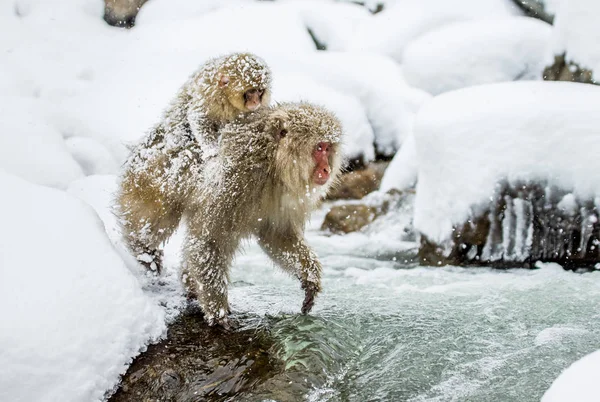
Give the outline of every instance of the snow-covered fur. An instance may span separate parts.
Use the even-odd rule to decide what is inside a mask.
[[[153,270],[160,270],[162,257],[159,246],[167,240],[179,224],[189,195],[190,188],[189,183],[195,180],[193,176],[199,169],[199,163],[217,154],[218,145],[217,141],[219,129],[226,123],[249,112],[245,105],[244,93],[248,90],[259,88],[262,92],[262,104],[267,106],[270,100],[271,72],[263,60],[250,53],[234,53],[207,61],[182,87],[161,120],[133,150],[125,165],[118,202],[119,212],[123,219],[123,227],[126,243],[140,262]],[[225,76],[226,86],[222,81]]]
[[[339,174],[341,165],[339,147],[342,131],[340,122],[334,115],[320,107],[305,103],[288,103],[260,110],[223,126],[220,132],[220,144],[211,147],[190,137],[179,142],[166,140],[164,132],[156,131],[130,160],[121,188],[119,207],[122,214],[125,239],[141,261],[147,260],[157,264],[158,248],[176,229],[182,216],[186,217],[188,229],[184,261],[183,279],[190,296],[198,299],[209,323],[226,323],[228,268],[242,238],[256,235],[262,247],[278,265],[299,278],[306,293],[303,311],[309,311],[320,288],[321,265],[303,240],[304,224],[319,199]],[[315,163],[312,155],[320,141],[331,144],[329,159],[331,178],[325,186],[316,186],[312,180]]]

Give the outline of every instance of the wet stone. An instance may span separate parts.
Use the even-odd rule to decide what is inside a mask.
[[[157,344],[149,346],[147,351],[137,357],[123,377],[121,386],[109,400],[113,402],[130,401],[216,401],[239,400],[247,393],[268,379],[275,377],[283,371],[283,364],[270,353],[273,343],[265,329],[258,326],[249,325],[248,321],[242,318],[243,328],[232,331],[225,331],[219,328],[209,327],[204,323],[202,315],[195,312],[181,315],[171,326],[168,332],[167,339]]]

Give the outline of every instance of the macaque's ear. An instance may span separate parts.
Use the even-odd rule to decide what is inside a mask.
[[[220,76],[219,81],[219,87],[223,87],[227,86],[230,80],[228,75],[224,75],[224,74]]]
[[[271,126],[274,139],[278,141],[285,137],[288,133],[288,117],[286,113],[282,111],[278,111],[272,115],[272,121]]]

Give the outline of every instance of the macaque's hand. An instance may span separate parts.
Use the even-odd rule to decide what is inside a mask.
[[[314,305],[315,297],[320,290],[320,287],[315,282],[306,281],[302,283],[302,287],[305,291],[305,297],[302,306],[301,310],[302,314],[308,314],[312,309]]]

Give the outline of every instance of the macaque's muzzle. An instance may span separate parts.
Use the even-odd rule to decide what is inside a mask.
[[[318,185],[322,185],[326,184],[330,177],[331,172],[331,168],[329,164],[329,156],[331,152],[331,147],[330,143],[326,142],[320,142],[317,146],[313,152],[313,158],[315,162],[315,168],[313,174],[313,180],[314,184]]]
[[[264,91],[257,89],[252,89],[245,92],[244,94],[245,106],[248,110],[253,111],[257,110],[261,106],[262,98]]]

